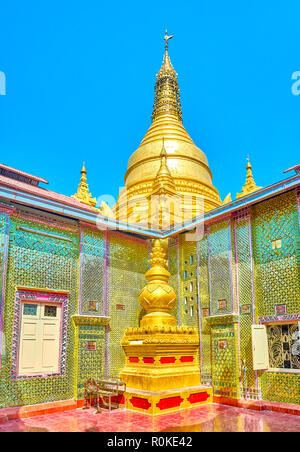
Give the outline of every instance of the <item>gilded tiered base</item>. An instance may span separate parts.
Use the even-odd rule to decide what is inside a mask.
[[[200,385],[200,369],[198,364],[197,353],[199,346],[199,337],[194,328],[175,327],[167,328],[162,328],[149,329],[142,328],[126,330],[122,343],[126,356],[126,366],[119,377],[127,384],[126,397],[126,408],[150,414],[156,414],[183,409],[211,402],[212,398],[212,389]]]
[[[209,403],[212,403],[212,388],[200,385],[196,386],[171,390],[158,391],[154,392],[128,388],[126,392],[126,408],[129,409],[152,415],[161,414],[193,407]]]

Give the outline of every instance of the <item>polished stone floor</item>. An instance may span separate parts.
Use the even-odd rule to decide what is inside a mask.
[[[106,410],[99,414],[95,414],[95,408],[85,410],[81,409],[12,421],[0,425],[0,432],[130,432],[300,432],[300,416],[296,416],[268,411],[261,412],[221,405],[211,404],[184,410],[180,412],[160,415],[154,417],[123,409],[116,409],[110,413]]]

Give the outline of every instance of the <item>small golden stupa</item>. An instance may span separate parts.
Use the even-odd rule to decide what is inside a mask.
[[[125,186],[120,192],[118,201],[114,207],[114,212],[116,219],[133,223],[142,223],[148,226],[159,226],[159,215],[155,214],[155,208],[150,209],[156,220],[149,219],[149,197],[157,191],[157,179],[162,160],[161,156],[162,142],[165,149],[165,158],[167,162],[167,167],[164,171],[169,173],[172,180],[172,193],[166,192],[167,197],[176,196],[174,203],[179,206],[177,214],[170,213],[170,223],[177,223],[191,218],[221,205],[221,201],[218,191],[212,184],[212,176],[205,154],[195,145],[182,124],[182,115],[177,75],[170,61],[168,50],[168,42],[173,37],[168,35],[166,30],[165,39],[165,52],[162,66],[157,75],[155,87],[155,96],[152,117],[152,124],[147,132],[138,148],[129,159],[127,171],[125,175]],[[164,184],[161,178],[160,183]]]
[[[262,187],[257,186],[254,180],[254,178],[252,172],[252,167],[249,160],[249,156],[247,159],[247,164],[246,168],[247,170],[246,181],[242,189],[242,193],[237,193],[236,198],[237,199],[243,197],[261,189]]]
[[[181,197],[176,191],[175,183],[167,164],[167,155],[163,139],[162,149],[160,154],[161,162],[160,167],[152,185],[152,192],[147,196],[148,204],[148,227],[157,226],[161,229],[166,229],[181,221],[181,213],[180,209]]]
[[[140,323],[140,327],[126,329],[121,343],[126,355],[126,365],[120,375],[121,380],[126,383],[126,407],[135,410],[152,414],[156,414],[169,411],[179,410],[211,401],[213,389],[200,385],[200,369],[198,361],[199,341],[199,336],[195,328],[177,326],[177,321],[171,313],[176,303],[176,294],[174,290],[168,283],[170,274],[167,268],[167,242],[155,239],[153,243],[150,263],[151,267],[145,274],[148,282],[139,295],[139,300],[146,313]]]
[[[83,203],[92,207],[94,207],[97,205],[97,201],[95,197],[94,199],[89,191],[89,187],[87,183],[87,172],[85,167],[85,163],[83,161],[83,165],[81,171],[81,177],[77,192],[76,194],[72,195],[72,197]]]

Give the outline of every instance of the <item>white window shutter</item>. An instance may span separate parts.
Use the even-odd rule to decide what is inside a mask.
[[[265,325],[252,325],[252,341],[253,363],[253,370],[264,370],[269,368],[269,353],[268,348],[267,331]]]
[[[60,331],[60,325],[59,321],[50,319],[48,320],[42,320],[41,325],[41,352],[40,359],[41,371],[44,373],[54,373],[58,372],[59,368],[58,364],[59,360],[59,353]]]
[[[22,325],[21,338],[20,342],[19,363],[19,375],[23,375],[30,374],[36,372],[37,368],[37,358],[39,346],[38,341],[38,322],[35,320],[24,319]]]

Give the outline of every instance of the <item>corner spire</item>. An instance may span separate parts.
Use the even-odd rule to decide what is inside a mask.
[[[85,166],[85,162],[83,162],[83,165],[81,171],[81,177],[77,192],[77,193],[72,196],[74,198],[83,203],[88,205],[92,207],[95,207],[97,203],[96,198],[92,198],[92,196],[90,192],[89,193],[89,188],[87,182],[87,178],[86,176],[87,172]]]
[[[252,167],[249,160],[249,155],[247,158],[247,167],[246,165],[247,172],[246,181],[242,189],[242,193],[237,193],[236,199],[238,199],[262,188],[256,185],[252,172]]]
[[[172,65],[169,57],[168,50],[169,41],[174,35],[168,36],[167,29],[164,37],[165,45],[165,52],[163,60],[163,64],[159,72],[158,71],[155,87],[155,96],[153,108],[152,119],[154,121],[158,117],[165,114],[175,116],[182,123],[182,114],[180,101],[179,88],[177,80],[177,74]]]

